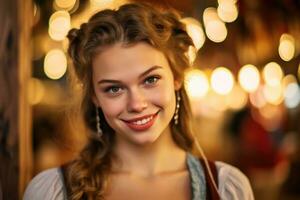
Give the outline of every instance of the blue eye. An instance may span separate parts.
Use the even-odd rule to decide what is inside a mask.
[[[160,78],[161,77],[155,76],[151,76],[147,78],[146,78],[144,82],[144,83],[148,85],[152,85],[156,83]]]

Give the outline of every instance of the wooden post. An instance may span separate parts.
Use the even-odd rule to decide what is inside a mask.
[[[32,9],[32,2],[29,0],[11,0],[9,1],[0,1],[0,200],[5,199],[15,200],[16,199],[21,199],[25,186],[31,177],[32,165],[31,122],[31,109],[27,99],[27,87],[31,74],[31,53],[30,40],[33,14]],[[15,191],[19,188],[19,193]]]
[[[19,88],[18,79],[18,42],[17,5],[15,0],[9,1],[0,1],[0,143],[0,188],[0,199],[18,199],[18,194],[16,190],[18,183],[18,177],[19,173],[18,168],[18,121],[18,92]]]
[[[28,100],[28,88],[29,81],[31,77],[32,67],[31,63],[32,59],[31,37],[33,21],[33,8],[31,0],[18,0],[18,10],[19,38],[19,47],[18,51],[19,69],[18,73],[19,91],[19,113],[18,111],[19,126],[18,130],[19,134],[19,170],[20,172],[19,183],[20,199],[23,194],[25,187],[32,177],[33,162],[32,141],[32,114],[31,107]]]

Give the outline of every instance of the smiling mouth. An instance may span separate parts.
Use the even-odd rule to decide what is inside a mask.
[[[127,126],[131,129],[135,131],[144,131],[150,128],[154,123],[157,116],[159,112],[156,113],[151,115],[148,115],[141,117],[129,120],[123,120]]]

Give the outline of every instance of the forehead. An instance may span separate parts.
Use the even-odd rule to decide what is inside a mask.
[[[93,74],[99,77],[108,76],[115,76],[120,75],[124,76],[132,74],[137,74],[142,73],[149,68],[155,66],[159,66],[166,70],[170,70],[170,68],[167,60],[163,53],[150,45],[146,43],[141,42],[131,46],[125,46],[120,43],[114,45],[106,48],[99,53],[95,56],[92,63],[93,67]]]

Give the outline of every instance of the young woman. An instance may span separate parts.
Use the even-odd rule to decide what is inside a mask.
[[[247,178],[236,168],[221,162],[209,163],[217,170],[210,169],[206,159],[201,160],[193,153],[198,145],[190,126],[191,113],[186,92],[183,86],[183,73],[189,66],[189,61],[185,54],[193,43],[179,17],[174,11],[163,11],[144,4],[133,3],[122,6],[117,10],[105,10],[97,13],[86,23],[82,24],[80,28],[71,30],[68,36],[70,41],[69,54],[73,62],[77,79],[81,82],[83,94],[82,107],[83,115],[86,125],[91,129],[89,142],[78,158],[72,162],[59,168],[50,169],[39,174],[30,183],[25,193],[24,200],[45,199],[101,199],[160,200],[169,198],[174,200],[203,199],[253,199],[252,191]]]

